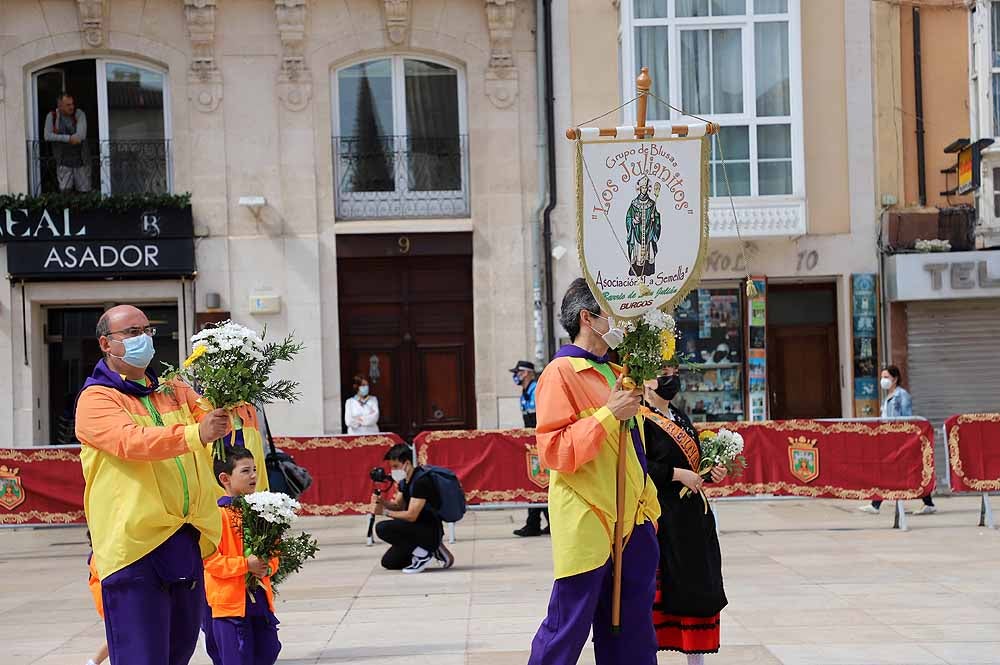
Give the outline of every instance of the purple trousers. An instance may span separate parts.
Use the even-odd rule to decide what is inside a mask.
[[[243,618],[217,618],[213,620],[213,627],[219,665],[275,665],[281,646],[277,634],[277,620],[271,616],[254,616]]]
[[[599,569],[554,581],[548,612],[533,640],[529,665],[573,665],[578,662],[590,631],[593,626],[596,665],[656,665],[657,644],[652,619],[652,610],[656,589],[655,575],[659,556],[659,549],[653,525],[649,522],[635,528],[624,550],[622,580],[621,633],[611,634],[611,610],[613,566],[611,560]]]
[[[212,612],[206,598],[203,611],[202,628],[205,638],[206,652],[214,665],[222,665],[218,652],[214,633]]]
[[[205,594],[203,586],[203,567],[195,529],[185,526],[148,555],[102,580],[102,593],[105,615],[105,625],[111,665],[187,665],[195,650],[205,604]]]

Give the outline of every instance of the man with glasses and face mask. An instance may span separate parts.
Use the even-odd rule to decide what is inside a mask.
[[[107,639],[112,663],[134,665],[178,665],[188,663],[196,647],[205,601],[202,559],[217,550],[222,526],[218,513],[210,443],[230,432],[230,418],[222,408],[206,413],[197,406],[198,394],[178,379],[162,390],[156,373],[149,367],[154,355],[153,338],[156,332],[140,309],[123,304],[105,311],[97,326],[97,337],[104,356],[84,385],[77,403],[76,434],[82,445],[80,456],[86,483],[84,506],[93,541],[94,559],[101,582]]]
[[[562,300],[560,322],[574,342],[561,348],[540,377],[537,394],[537,448],[543,466],[550,469],[549,504],[555,580],[547,614],[532,643],[529,665],[569,665],[577,663],[592,628],[597,665],[655,665],[657,646],[651,612],[655,594],[655,576],[659,551],[654,526],[660,513],[653,481],[648,477],[639,406],[641,392],[622,387],[621,368],[608,362],[608,351],[622,342],[623,334],[600,307],[583,278],[573,281]],[[624,420],[630,424],[626,440],[627,479],[625,497],[621,598],[621,632],[616,635],[611,632],[612,580],[612,542],[617,518],[616,481],[621,426]]]

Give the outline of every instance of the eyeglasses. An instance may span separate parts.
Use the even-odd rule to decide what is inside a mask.
[[[149,326],[141,327],[137,326],[117,331],[110,331],[107,336],[121,334],[130,337],[136,337],[143,334],[149,335],[151,337],[155,337],[157,330],[155,327]]]

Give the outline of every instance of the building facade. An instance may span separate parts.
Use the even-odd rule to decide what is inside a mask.
[[[877,355],[875,289],[877,269],[873,82],[875,33],[873,4],[866,0],[578,0],[556,5],[557,70],[566,74],[557,81],[558,126],[569,127],[600,115],[635,97],[635,78],[642,66],[650,67],[654,93],[675,108],[650,100],[648,119],[693,122],[684,112],[721,123],[722,151],[715,141],[711,159],[710,247],[701,285],[677,309],[683,349],[702,365],[700,372],[684,374],[682,399],[695,420],[715,420],[878,415],[874,373]],[[573,146],[564,140],[559,143],[559,202],[553,245],[572,249],[575,235]],[[571,252],[555,264],[557,295],[579,271]],[[633,122],[634,105],[630,105],[594,124],[611,126]],[[748,273],[761,279],[763,299],[749,301],[742,285]],[[727,191],[721,163],[724,154],[731,189]]]
[[[343,403],[355,374],[369,375],[382,406],[382,426],[406,434],[433,428],[492,427],[518,413],[507,368],[535,346],[531,244],[539,210],[535,4],[510,0],[346,0],[319,3],[302,0],[192,0],[169,2],[3,0],[0,5],[0,184],[5,203],[0,272],[9,276],[9,288],[0,289],[0,445],[39,445],[72,440],[73,400],[98,355],[92,327],[108,304],[131,303],[145,308],[156,326],[158,359],[175,363],[186,355],[188,338],[202,323],[231,318],[279,337],[292,331],[307,347],[286,373],[301,384],[301,401],[268,409],[274,431],[295,436],[341,432]],[[87,118],[85,137],[73,144],[78,115],[54,138],[45,123],[61,123],[57,105],[64,90]],[[51,198],[63,186],[119,197],[116,211],[82,193]]]
[[[1000,312],[1000,255],[996,252],[998,221],[995,192],[1000,152],[992,143],[1000,133],[997,127],[997,47],[1000,36],[1000,3],[973,1],[890,5],[883,3],[874,10],[880,36],[876,78],[878,189],[882,206],[880,247],[885,276],[884,329],[887,359],[901,368],[904,384],[913,395],[914,413],[928,418],[938,431],[937,460],[940,481],[947,478],[946,452],[940,428],[946,418],[956,414],[996,410],[998,361],[991,350]]]

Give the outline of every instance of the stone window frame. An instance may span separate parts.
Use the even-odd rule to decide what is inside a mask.
[[[173,132],[174,126],[172,108],[171,73],[168,67],[137,58],[133,58],[123,55],[105,56],[80,54],[73,56],[65,56],[55,60],[47,61],[33,68],[25,73],[25,85],[27,89],[26,104],[28,111],[28,119],[25,125],[25,134],[27,141],[42,141],[43,137],[39,133],[41,129],[34,124],[40,110],[36,76],[61,64],[81,60],[94,60],[99,109],[82,109],[87,113],[88,133],[93,132],[99,137],[106,137],[109,133],[108,119],[107,74],[106,64],[117,64],[144,69],[162,76],[163,82],[163,140],[169,147],[166,151],[166,193],[173,193],[175,185],[173,143]],[[33,165],[29,163],[29,187],[37,176]],[[106,194],[110,193],[110,183],[101,178],[101,191]],[[102,143],[108,139],[101,138]]]
[[[395,135],[407,135],[400,130],[406,126],[404,95],[405,80],[404,61],[409,59],[423,61],[443,66],[456,72],[456,78],[459,120],[459,136],[462,142],[462,187],[461,194],[465,200],[464,211],[455,215],[410,213],[402,212],[390,215],[337,217],[340,222],[372,221],[381,222],[388,220],[451,218],[468,219],[471,215],[471,150],[469,146],[468,91],[468,77],[464,65],[459,61],[436,55],[407,50],[375,54],[367,54],[342,61],[330,69],[331,137],[341,136],[338,76],[341,71],[365,62],[372,62],[391,59],[393,95],[393,118]],[[333,185],[335,200],[341,196],[337,179],[338,170],[336,154],[333,158],[334,181]]]

